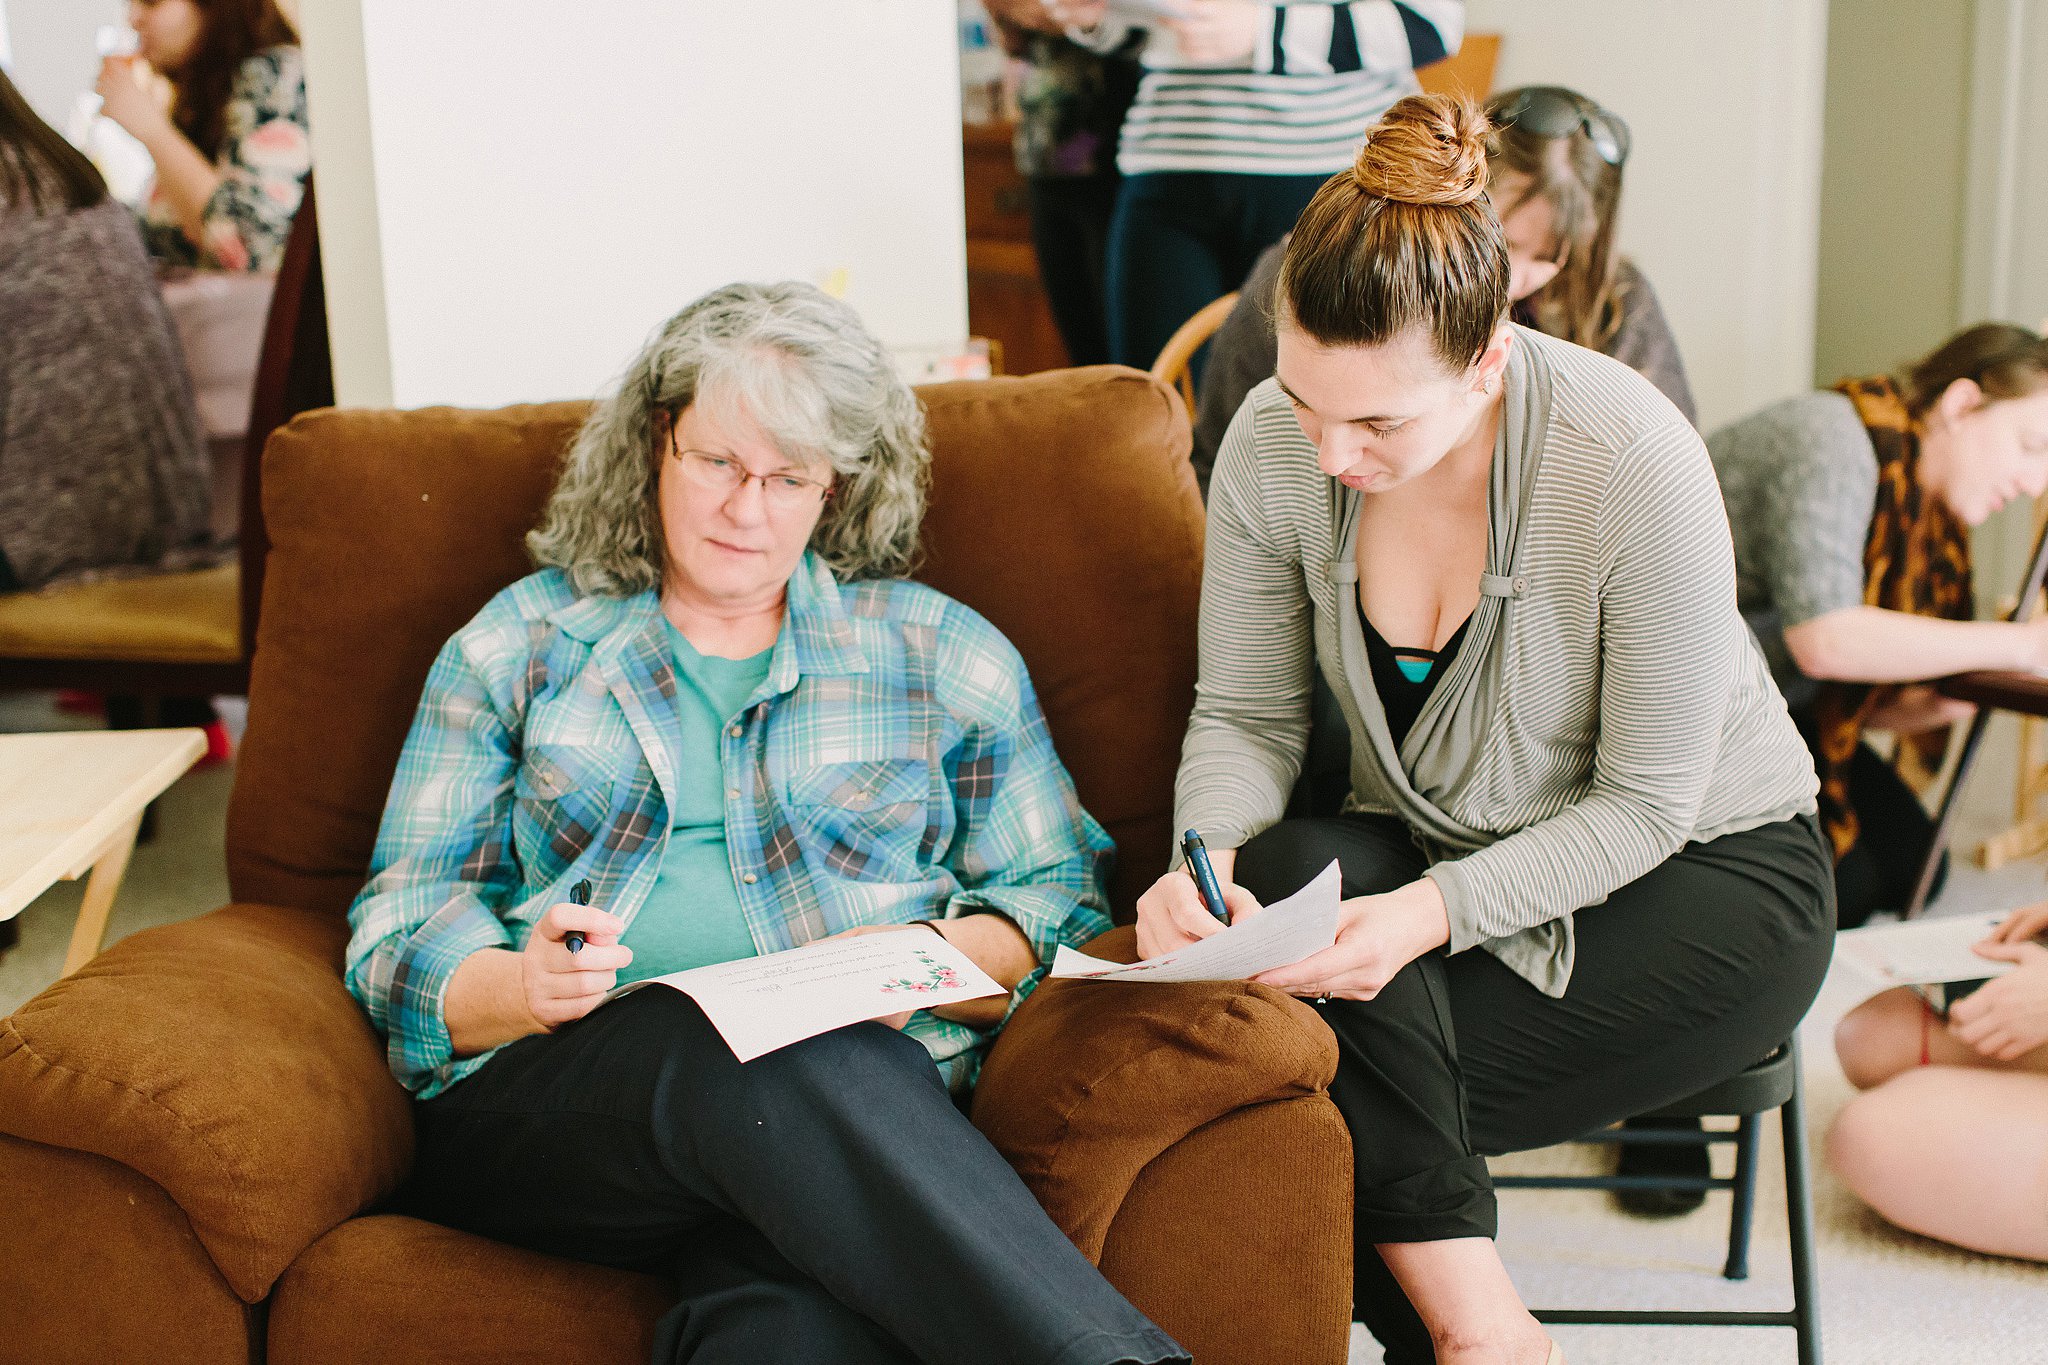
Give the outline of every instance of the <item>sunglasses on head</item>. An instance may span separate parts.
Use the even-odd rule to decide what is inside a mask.
[[[1618,167],[1627,159],[1631,140],[1625,121],[1575,92],[1556,86],[1536,86],[1523,89],[1491,114],[1498,127],[1515,126],[1545,138],[1564,138],[1583,130],[1598,156],[1607,164]]]

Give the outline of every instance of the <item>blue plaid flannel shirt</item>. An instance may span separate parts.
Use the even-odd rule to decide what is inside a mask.
[[[721,738],[730,861],[750,932],[761,953],[784,950],[851,927],[995,911],[1016,922],[1046,964],[1060,942],[1078,946],[1109,926],[1103,888],[1113,845],[1083,808],[1056,753],[1021,656],[986,619],[932,589],[903,580],[840,583],[808,553],[791,580],[786,615],[764,683]],[[654,887],[670,822],[664,794],[679,778],[672,655],[654,592],[621,599],[577,595],[561,572],[548,569],[507,587],[443,647],[433,667],[395,774],[366,885],[352,906],[346,982],[386,1038],[393,1074],[422,1099],[437,1094],[481,1065],[488,1054],[457,1059],[444,1021],[443,996],[456,966],[481,948],[520,949],[540,915],[582,877],[593,881],[593,902],[630,921]],[[908,1026],[956,1087],[970,1083],[991,1034],[918,1012]],[[1017,990],[1012,1007],[1038,982],[1043,965]]]

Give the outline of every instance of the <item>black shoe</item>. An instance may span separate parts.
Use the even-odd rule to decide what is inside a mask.
[[[1620,1143],[1616,1174],[1636,1176],[1708,1177],[1711,1173],[1709,1150],[1705,1145],[1668,1145],[1660,1143]],[[1643,1218],[1667,1218],[1687,1214],[1701,1207],[1706,1197],[1703,1189],[1650,1189],[1616,1190],[1617,1200],[1625,1211]],[[1634,1118],[1623,1123],[1624,1130],[1700,1130],[1703,1126],[1698,1119],[1654,1119]]]

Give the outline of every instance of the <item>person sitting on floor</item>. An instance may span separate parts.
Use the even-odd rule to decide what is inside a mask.
[[[1827,1159],[1845,1184],[1885,1219],[1912,1232],[1987,1253],[2048,1262],[2048,945],[2048,903],[2011,914],[1976,950],[1987,959],[2013,964],[2014,970],[1948,1002],[1945,1022],[1922,995],[1902,987],[1876,996],[1845,1016],[1836,1030],[1837,1054],[1850,1081],[1862,1091],[1837,1117],[1827,1137]]]
[[[604,1003],[615,984],[890,926],[926,924],[1021,997],[1061,943],[1078,945],[1108,926],[1101,880],[1111,843],[1077,801],[1018,653],[983,617],[904,575],[917,549],[929,465],[920,406],[851,309],[804,284],[714,290],[668,321],[578,433],[531,549],[543,569],[503,590],[448,642],[435,662],[400,761],[346,955],[347,982],[387,1040],[392,1072],[416,1095],[417,1158],[405,1205],[425,1218],[554,1255],[674,1273],[678,1298],[655,1338],[659,1365],[776,1360],[1097,1365],[1188,1360],[1084,1259],[955,1104],[1012,1003],[1001,996],[840,1028],[741,1065],[689,995],[660,987]],[[592,903],[571,904],[570,887],[587,878]]]

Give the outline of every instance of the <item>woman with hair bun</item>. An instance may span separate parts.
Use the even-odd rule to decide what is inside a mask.
[[[1628,366],[1509,321],[1509,252],[1486,192],[1488,121],[1472,104],[1422,95],[1401,100],[1370,133],[1353,169],[1327,181],[1295,229],[1279,276],[1277,375],[1254,389],[1225,436],[1210,493],[1198,692],[1178,780],[1175,824],[1207,839],[1233,919],[1297,889],[1335,858],[1346,898],[1335,945],[1258,980],[1314,1002],[1341,1054],[1330,1094],[1352,1134],[1356,1165],[1355,1308],[1391,1362],[1545,1364],[1563,1357],[1523,1306],[1499,1259],[1485,1155],[1555,1143],[1687,1096],[1781,1045],[1816,995],[1833,946],[1832,864],[1817,822],[1814,767],[1738,611],[1729,530],[1704,444],[1671,403]],[[1357,737],[1342,815],[1283,820],[1308,737],[1312,673],[1321,671]],[[1218,931],[1186,870],[1176,868],[1139,901],[1139,947],[1150,956]]]
[[[1499,92],[1484,107],[1493,126],[1487,193],[1502,223],[1510,261],[1511,320],[1609,355],[1643,374],[1692,422],[1697,413],[1678,346],[1648,278],[1614,247],[1631,134],[1623,118],[1582,94],[1558,86],[1527,86]],[[1274,304],[1285,240],[1262,253],[1242,286],[1239,300],[1211,340],[1199,389],[1192,460],[1205,490],[1224,434],[1250,388],[1273,375],[1275,364]]]

